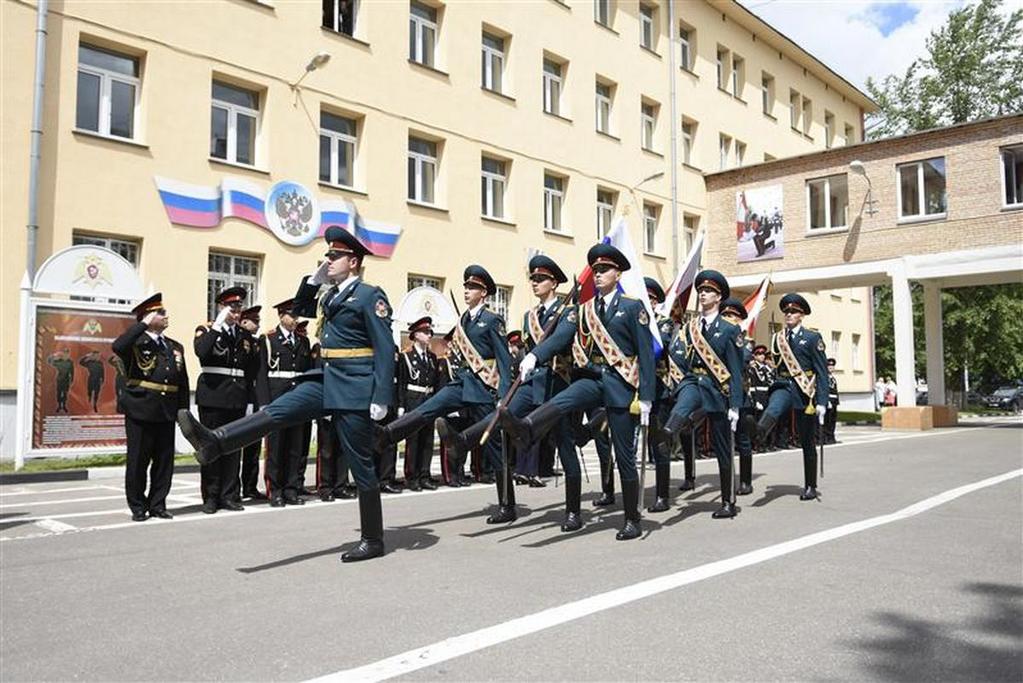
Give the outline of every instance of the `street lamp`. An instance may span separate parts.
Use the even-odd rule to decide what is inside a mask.
[[[877,201],[872,198],[872,183],[861,160],[853,160],[848,165],[849,171],[855,175],[862,176],[868,184],[867,194],[864,201],[866,208],[866,212],[871,216],[875,215],[878,211],[876,207]]]
[[[323,67],[330,61],[331,57],[330,53],[322,51],[312,57],[306,66],[305,71],[299,79],[290,86],[293,90],[297,89],[302,80],[311,72]]]

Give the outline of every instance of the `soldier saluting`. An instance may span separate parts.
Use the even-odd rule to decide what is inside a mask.
[[[125,494],[134,521],[144,521],[148,516],[169,519],[173,516],[166,509],[166,498],[170,489],[174,463],[175,417],[178,410],[188,411],[189,404],[189,384],[182,345],[163,334],[170,322],[159,292],[132,309],[138,321],[113,341],[111,347],[125,371],[124,390],[118,395],[118,410],[124,414],[127,445],[127,459],[125,477]],[[145,496],[147,469],[150,480],[150,494]]]

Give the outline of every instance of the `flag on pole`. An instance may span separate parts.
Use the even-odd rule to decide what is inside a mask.
[[[619,216],[612,228],[602,241],[615,247],[622,253],[632,266],[629,270],[623,273],[619,283],[619,288],[623,293],[640,301],[646,310],[648,318],[648,324],[653,340],[654,355],[659,355],[661,351],[660,335],[656,323],[654,312],[649,302],[640,260],[637,255],[630,236],[624,216]]]
[[[670,316],[677,303],[680,310],[686,310],[694,281],[699,270],[705,233],[701,232],[697,236],[685,260],[679,269],[678,274],[666,293],[665,301],[659,307],[659,313],[664,316]]]
[[[751,338],[755,335],[755,328],[758,317],[765,305],[769,290],[771,276],[767,275],[763,280],[755,292],[745,299],[744,304],[747,314],[747,318],[741,322],[741,327],[748,337]]]

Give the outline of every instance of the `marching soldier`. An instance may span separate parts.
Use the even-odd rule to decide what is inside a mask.
[[[671,407],[670,394],[672,361],[667,351],[674,335],[675,325],[669,316],[656,321],[664,353],[656,361],[656,373],[657,379],[655,397],[650,427],[649,452],[643,456],[652,458],[655,465],[655,503],[646,509],[652,513],[664,512],[670,509],[669,498],[672,435],[664,431],[663,426],[667,419]],[[658,281],[646,276],[644,280],[649,301],[654,310],[664,302],[666,296]]]
[[[311,443],[312,437],[312,430],[315,420],[311,420],[304,423],[303,436],[302,456],[299,459],[299,480],[303,483],[303,487],[300,493],[313,495],[319,492],[305,488],[306,475]],[[307,319],[297,323],[295,330],[297,336],[309,340],[308,329],[309,320]],[[319,367],[318,358],[314,358],[313,367]],[[351,496],[347,497],[354,497],[354,490]],[[347,473],[345,479],[347,483]]]
[[[201,365],[201,373],[197,381],[196,398],[201,423],[208,428],[218,428],[244,416],[251,398],[249,380],[254,374],[258,358],[252,337],[238,326],[246,293],[243,287],[230,287],[217,294],[218,315],[214,323],[198,326],[195,331],[194,350]],[[247,442],[226,453],[219,460],[201,466],[200,472],[204,514],[214,514],[219,508],[237,511],[244,509],[240,502],[239,479],[240,450]]]
[[[255,500],[265,500],[266,496],[258,491],[259,467],[260,454],[262,450],[262,442],[258,441],[242,449],[240,488],[242,498],[247,498]],[[238,324],[249,336],[254,349],[259,349],[259,331],[261,306],[257,305],[243,310]],[[251,375],[247,377],[249,384],[249,401],[252,411],[258,410],[260,405],[256,389],[256,384],[259,367],[257,363],[250,367]]]
[[[487,297],[496,294],[496,285],[490,275],[481,265],[470,265],[463,273],[464,299],[467,308],[455,328],[452,345],[463,362],[453,380],[421,405],[379,430],[378,451],[409,436],[455,410],[465,409],[467,418],[475,423],[493,411],[497,397],[504,394],[510,384],[510,362],[503,318],[485,308]],[[484,447],[485,458],[499,474],[497,481],[499,504],[497,512],[487,518],[487,523],[493,524],[512,521],[516,518],[514,492],[508,458],[499,446],[501,435],[496,432]]]
[[[707,416],[713,452],[718,461],[723,506],[711,515],[716,519],[735,517],[738,511],[732,499],[732,475],[733,459],[729,431],[735,431],[743,398],[742,375],[742,349],[745,343],[739,327],[719,316],[720,301],[728,298],[730,290],[727,280],[720,272],[705,269],[696,275],[695,283],[700,309],[699,314],[680,329],[676,337],[686,348],[690,370],[676,389],[675,403],[665,427],[674,435],[698,422],[701,413]]]
[[[753,416],[755,420],[759,420],[768,403],[769,390],[775,379],[774,369],[767,361],[767,354],[768,350],[765,345],[759,344],[753,348],[753,359],[749,365],[748,374],[750,381],[750,390],[753,407]],[[778,450],[773,441],[756,438],[754,444],[758,452]]]
[[[356,497],[356,488],[350,483],[348,463],[329,413],[320,416],[315,420],[317,435],[316,464],[315,476],[317,494],[322,502],[331,502],[337,499],[352,499]],[[320,356],[320,343],[315,343],[310,350],[312,368],[317,368],[322,375],[322,360]],[[296,327],[296,335],[308,339],[305,333],[307,321],[302,321]],[[303,454],[307,453],[308,445],[303,432]],[[300,463],[305,463],[306,456],[300,457]],[[305,429],[312,423],[306,423],[301,426]]]
[[[460,453],[450,448],[441,439],[440,448],[440,454],[443,480],[449,487],[471,486],[473,480],[464,473],[465,460],[467,452]],[[460,359],[452,352],[451,348],[454,332],[454,327],[442,338],[445,352],[438,360],[438,391],[455,378],[461,365]],[[454,431],[460,431],[467,421],[463,415],[463,411],[459,410],[448,414],[445,419]]]
[[[118,410],[124,414],[127,443],[127,459],[125,475],[125,494],[134,521],[144,521],[149,516],[170,519],[173,515],[166,510],[166,498],[170,490],[174,464],[175,416],[178,410],[189,411],[189,385],[182,344],[163,335],[169,324],[169,318],[163,306],[161,293],[156,293],[132,309],[138,322],[114,340],[111,347],[125,371],[125,387],[118,400]],[[146,496],[147,469],[150,482],[150,493]]]
[[[432,318],[427,315],[409,325],[409,334],[412,341],[411,347],[400,354],[397,370],[398,383],[397,392],[399,417],[425,403],[437,390],[439,382],[439,366],[437,356],[428,348],[433,335]],[[406,487],[413,491],[437,489],[430,474],[434,442],[434,425],[427,425],[406,439],[404,463],[404,474]]]
[[[74,376],[74,364],[70,356],[70,349],[66,347],[63,351],[52,353],[47,359],[47,363],[56,370],[56,397],[57,405],[56,412],[64,411],[65,413],[69,412],[67,402],[70,389]]]
[[[639,425],[647,426],[655,393],[655,374],[653,346],[646,309],[640,301],[622,295],[617,289],[621,274],[632,267],[625,255],[612,245],[601,243],[589,248],[587,260],[594,274],[597,295],[571,312],[576,328],[572,350],[574,362],[587,375],[577,379],[568,387],[521,419],[505,408],[501,412],[501,423],[520,449],[528,448],[573,411],[605,407],[622,485],[625,518],[616,540],[628,540],[640,537],[639,494],[635,441],[636,419],[629,411],[635,400],[639,404]],[[536,360],[544,360],[539,353]]]
[[[837,382],[834,373],[837,361],[833,358],[827,358],[828,380],[828,407],[823,428],[823,439],[825,444],[833,444],[837,443],[835,432],[837,424],[837,414],[839,402],[839,392]]]
[[[265,406],[297,386],[299,375],[312,368],[312,356],[308,338],[296,334],[297,321],[292,312],[294,300],[289,299],[274,305],[279,317],[279,325],[258,338],[259,364],[255,387],[258,405]],[[305,424],[285,428],[268,434],[265,467],[266,490],[272,507],[305,504],[300,496],[304,487],[300,472],[301,459],[308,454],[303,452]]]
[[[87,384],[87,393],[89,401],[93,408],[94,412],[98,412],[98,402],[99,398],[105,378],[105,368],[98,351],[90,351],[80,358],[79,365],[85,368],[88,373]]]
[[[763,436],[768,435],[780,419],[786,419],[790,411],[794,411],[804,462],[804,489],[800,496],[801,501],[817,499],[817,455],[814,443],[814,412],[822,426],[827,408],[828,384],[824,341],[818,333],[803,327],[803,318],[812,312],[805,298],[796,293],[790,293],[781,298],[780,305],[785,321],[785,329],[773,335],[771,348],[778,370],[777,379],[771,388],[767,407],[756,425],[757,433]]]
[[[323,360],[322,381],[304,381],[260,411],[214,430],[207,430],[184,412],[179,413],[179,422],[185,435],[197,448],[202,459],[215,460],[223,454],[286,426],[304,424],[328,410],[358,487],[361,533],[360,544],[340,556],[344,563],[380,557],[384,552],[382,510],[373,454],[373,423],[384,419],[393,402],[395,347],[391,333],[391,308],[384,291],[362,281],[358,274],[364,257],[371,252],[353,235],[341,227],[330,226],[324,236],[329,248],[326,258],[311,275],[304,278],[295,297],[294,313],[308,318],[322,313],[321,356]],[[317,299],[321,285],[332,283],[325,295]]]
[[[746,340],[744,333],[740,331],[744,344],[742,350],[742,385],[743,389],[742,404],[740,408],[740,419],[735,432],[735,445],[739,458],[739,478],[740,482],[735,495],[748,495],[752,493],[752,452],[753,448],[750,430],[748,424],[753,415],[753,410],[749,369],[752,362],[752,353]],[[749,316],[743,303],[735,298],[729,298],[720,303],[720,314],[726,320],[738,326]]]

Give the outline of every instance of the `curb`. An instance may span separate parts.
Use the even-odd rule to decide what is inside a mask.
[[[10,473],[0,474],[0,486],[7,485],[49,482],[96,480],[119,478],[124,476],[124,467],[118,466],[116,467],[102,467],[73,470],[75,469],[43,472],[17,473]],[[197,464],[188,464],[174,466],[174,473],[186,474],[199,472],[201,467]]]

